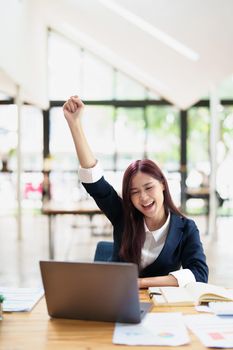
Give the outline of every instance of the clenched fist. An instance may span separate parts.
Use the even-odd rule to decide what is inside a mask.
[[[76,120],[81,117],[83,111],[85,106],[81,99],[76,95],[74,96],[72,96],[64,103],[63,108],[64,115],[68,122],[72,122]]]

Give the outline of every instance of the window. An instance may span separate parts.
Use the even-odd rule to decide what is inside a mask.
[[[23,106],[21,113],[21,165],[23,173],[22,174],[22,189],[23,207],[26,208],[41,207],[43,174],[42,173],[43,163],[43,120],[41,111],[35,107],[29,106]],[[16,206],[16,183],[17,179],[16,175],[17,165],[18,125],[16,105],[2,105],[0,108],[0,148],[1,166],[2,170],[1,177],[0,195],[2,208],[4,212],[10,210],[14,210]]]
[[[134,160],[144,158],[145,134],[145,122],[143,116],[144,112],[142,108],[117,108],[117,111],[115,125],[115,131],[116,151],[117,157],[116,168],[119,170],[125,170],[128,165]]]
[[[142,85],[130,78],[126,75],[118,71],[116,73],[116,94],[115,98],[121,100],[144,100],[146,96],[146,91],[143,85]]]
[[[85,100],[109,100],[113,99],[113,71],[112,67],[96,57],[90,53],[84,50],[83,55],[82,76],[82,81],[83,85],[80,91],[80,96]]]
[[[148,134],[147,139],[147,148],[148,158],[153,160],[159,164],[168,171],[174,172],[179,170],[180,162],[180,131],[179,116],[178,111],[174,107],[156,106],[151,106],[147,108],[147,124],[148,122],[147,131]]]

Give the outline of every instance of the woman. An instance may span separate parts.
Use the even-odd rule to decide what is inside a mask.
[[[80,179],[87,191],[94,199],[99,207],[113,224],[113,231],[114,243],[112,261],[135,262],[139,268],[139,278],[138,282],[140,288],[147,288],[151,286],[183,286],[190,282],[196,281],[207,282],[208,278],[208,268],[197,228],[194,222],[182,215],[172,200],[166,179],[158,166],[150,160],[138,160],[132,163],[126,170],[123,179],[122,200],[112,186],[104,179],[101,169],[90,148],[84,133],[81,122],[81,116],[84,109],[84,105],[78,96],[72,96],[63,106],[64,114],[72,134],[81,168],[79,172]]]

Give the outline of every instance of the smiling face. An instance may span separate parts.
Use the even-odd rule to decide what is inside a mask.
[[[131,186],[130,191],[130,197],[133,204],[135,208],[136,208],[144,215],[147,225],[152,226],[157,226],[156,224],[165,221],[166,217],[164,206],[164,187],[163,183],[159,181],[147,174],[139,171],[132,178]]]

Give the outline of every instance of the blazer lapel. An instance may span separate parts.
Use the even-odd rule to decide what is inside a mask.
[[[184,222],[183,218],[175,214],[171,214],[171,220],[167,237],[165,243],[165,244],[160,254],[156,260],[156,261],[160,258],[162,259],[167,257],[167,256],[171,254],[169,253],[174,251],[182,238],[184,226]]]
[[[160,266],[164,264],[166,261],[168,256],[170,256],[174,251],[182,238],[184,226],[184,220],[182,217],[172,213],[171,215],[171,219],[167,237],[163,248],[156,260],[150,265],[143,270],[145,274],[148,270],[148,273],[151,269],[151,268],[155,269]]]

